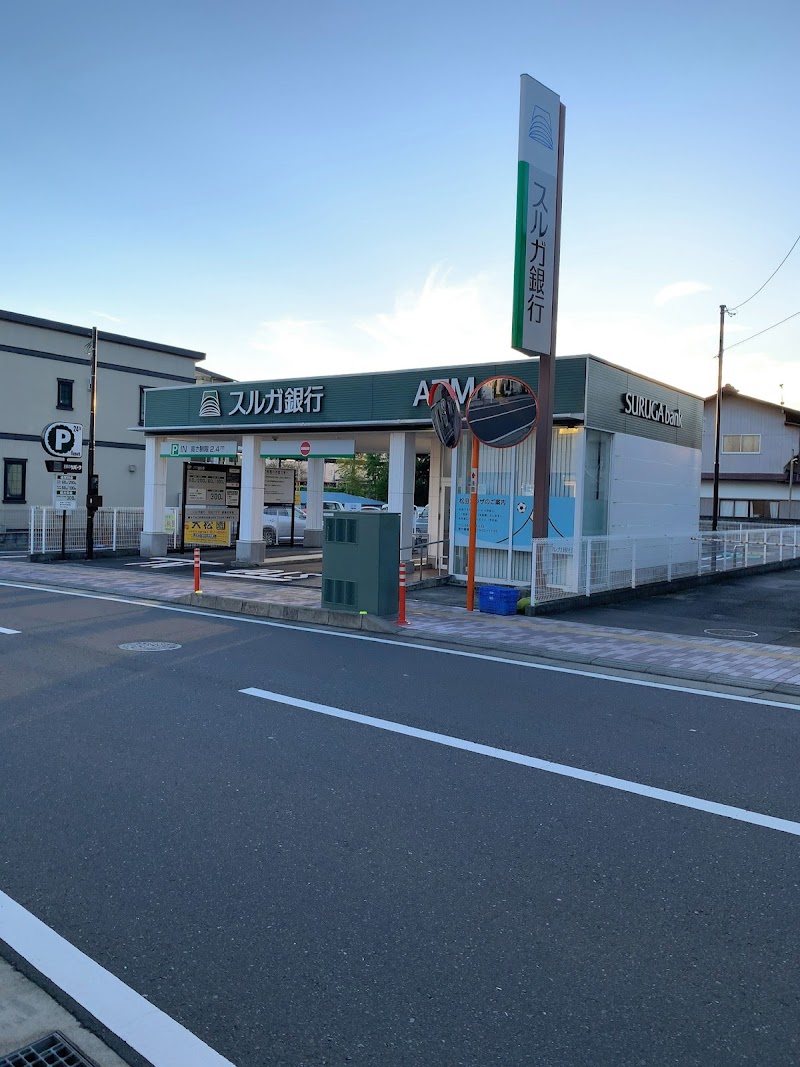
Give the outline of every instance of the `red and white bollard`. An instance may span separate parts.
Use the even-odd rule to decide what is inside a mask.
[[[201,593],[200,586],[200,546],[194,546],[194,593]]]
[[[406,618],[406,563],[402,560],[399,565],[399,576],[398,613],[397,625],[410,625]]]

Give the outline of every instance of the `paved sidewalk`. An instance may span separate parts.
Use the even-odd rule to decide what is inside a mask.
[[[551,660],[632,671],[800,697],[800,652],[783,646],[594,625],[544,617],[504,617],[467,612],[465,608],[410,600],[408,618],[411,625],[403,628],[378,618],[321,610],[319,589],[267,584],[253,580],[203,576],[204,593],[194,596],[185,578],[168,577],[164,572],[104,568],[80,563],[45,564],[0,560],[0,581],[20,582],[166,602],[190,604],[214,610],[237,612],[287,621],[396,634],[402,638],[476,647],[486,652],[506,651]]]

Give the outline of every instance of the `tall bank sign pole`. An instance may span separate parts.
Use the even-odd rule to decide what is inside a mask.
[[[533,518],[533,538],[547,537],[549,521],[550,464],[554,403],[554,366],[556,339],[565,109],[558,95],[528,75],[522,75],[521,82],[512,347],[528,355],[539,357],[538,418],[536,429]]]

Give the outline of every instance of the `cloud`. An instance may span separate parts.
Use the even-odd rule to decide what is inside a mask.
[[[352,373],[416,367],[476,363],[515,358],[510,346],[510,305],[494,306],[495,299],[489,280],[481,275],[455,282],[447,270],[438,265],[430,270],[420,287],[398,293],[392,309],[357,320],[340,323],[286,318],[261,322],[248,347],[263,356],[243,355],[228,363],[228,371],[245,379],[296,374],[312,375]]]
[[[661,306],[671,301],[711,290],[711,286],[705,283],[689,280],[672,283],[663,287],[656,293],[654,301],[657,306]]]
[[[96,310],[91,310],[87,313],[94,317],[117,323],[122,323],[124,320],[118,317]]]

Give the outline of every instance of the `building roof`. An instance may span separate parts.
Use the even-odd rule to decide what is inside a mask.
[[[98,330],[98,339],[105,341],[188,358],[196,362],[204,360],[206,356],[205,352],[195,351]],[[91,337],[91,328],[78,326],[47,319],[22,314],[0,309],[0,320],[26,325],[89,338]]]
[[[739,399],[771,408],[782,413],[787,424],[800,426],[800,411],[788,407],[782,404],[768,401],[742,393],[730,384],[725,384],[722,389],[722,398]],[[716,402],[716,391],[703,399],[705,403]]]

